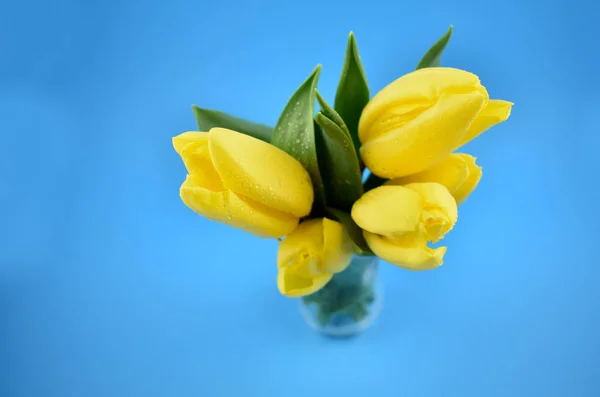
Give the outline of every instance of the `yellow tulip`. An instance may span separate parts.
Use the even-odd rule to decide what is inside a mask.
[[[341,223],[325,218],[318,218],[304,221],[289,235],[280,243],[278,253],[278,273],[277,282],[279,291],[284,295],[290,297],[298,297],[311,294],[322,288],[330,281],[334,274],[343,271],[351,261],[353,253],[352,243]]]
[[[404,177],[392,179],[385,183],[387,185],[398,185],[400,186],[412,183],[427,182],[435,182],[444,185],[452,195],[459,205],[474,191],[482,176],[482,168],[476,164],[476,159],[472,155],[456,153],[450,155],[432,167],[424,171]]]
[[[500,100],[490,100],[487,92],[476,75],[459,69],[437,67],[420,69],[401,77],[380,91],[367,105],[362,112],[359,124],[359,138],[362,145],[360,151],[366,166],[375,174],[383,178],[392,179],[422,172],[446,158],[453,151],[476,137],[491,127],[507,119],[511,113],[512,103]]]
[[[456,202],[450,193],[443,185],[436,183],[413,183],[403,186],[385,185],[369,191],[356,201],[352,209],[352,218],[363,230],[363,234],[368,245],[377,256],[388,262],[410,270],[428,270],[441,266],[447,247],[431,248],[426,244],[438,242],[453,228],[457,220],[458,214]]]
[[[180,189],[180,197],[187,206],[202,216],[234,227],[241,228],[253,234],[263,237],[277,238],[291,233],[298,225],[299,219],[309,214],[313,203],[314,194],[309,174],[297,160],[278,148],[255,138],[231,130],[220,128],[213,128],[208,132],[185,132],[172,139],[176,151],[181,157],[189,173]]]

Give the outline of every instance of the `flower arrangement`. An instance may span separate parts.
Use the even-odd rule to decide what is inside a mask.
[[[415,70],[398,78],[372,97],[354,36],[350,32],[343,69],[332,107],[316,89],[321,67],[317,66],[289,99],[273,128],[218,111],[193,107],[199,131],[184,132],[172,139],[174,147],[186,166],[187,176],[180,189],[180,196],[184,204],[203,217],[245,230],[259,237],[279,239],[276,286],[287,297],[301,297],[304,305],[313,307],[312,317],[324,328],[359,323],[373,313],[372,304],[377,298],[373,280],[377,258],[411,271],[431,270],[441,265],[447,248],[429,246],[441,241],[456,225],[459,205],[475,190],[483,172],[473,155],[455,152],[488,129],[509,117],[513,103],[491,99],[477,76],[464,70],[440,66],[441,56],[452,34],[452,27],[427,51]],[[315,115],[315,98],[319,107]]]

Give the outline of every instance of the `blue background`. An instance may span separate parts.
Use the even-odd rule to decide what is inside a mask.
[[[311,394],[357,396],[600,396],[600,288],[598,200],[599,96],[597,25],[600,8],[596,2],[452,1],[281,2],[275,1],[98,1],[68,0],[11,2],[0,5],[0,397],[306,396]],[[295,301],[279,296],[274,283],[276,244],[198,217],[181,203],[177,193],[186,171],[171,145],[171,137],[195,126],[190,104],[214,108],[273,125],[288,98],[318,62],[324,66],[319,89],[332,102],[349,30],[355,31],[373,94],[414,67],[423,53],[451,24],[455,33],[443,59],[444,64],[478,73],[492,96],[516,103],[510,119],[467,146],[484,168],[484,179],[461,211],[458,225],[446,240],[449,249],[444,266],[433,272],[413,273],[385,264],[381,270],[386,289],[384,311],[372,328],[355,339],[338,341],[322,338],[303,323]]]

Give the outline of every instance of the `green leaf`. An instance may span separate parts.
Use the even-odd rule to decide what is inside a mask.
[[[343,211],[332,208],[327,208],[328,215],[343,224],[350,238],[353,242],[355,251],[360,255],[373,255],[373,253],[368,246],[364,238],[361,228],[355,223],[350,214]]]
[[[428,51],[423,57],[419,63],[416,69],[431,67],[439,67],[441,64],[441,58],[442,54],[450,39],[452,34],[453,27],[451,24],[448,30]]]
[[[211,128],[218,127],[230,129],[253,137],[264,141],[269,142],[274,129],[266,125],[245,120],[219,111],[200,108],[193,104],[193,109],[199,131],[208,132]]]
[[[350,32],[348,39],[344,63],[338,85],[334,103],[334,108],[344,121],[352,138],[357,153],[359,153],[360,143],[358,136],[358,126],[360,117],[363,110],[369,101],[370,95],[366,75],[359,54],[354,34]]]
[[[321,113],[326,117],[338,125],[351,142],[352,142],[352,138],[346,125],[342,118],[325,100],[320,94],[317,89],[315,91],[316,97],[318,102],[321,109]]]
[[[291,97],[283,110],[275,127],[271,139],[271,143],[296,158],[310,174],[315,194],[315,204],[318,210],[325,208],[325,194],[318,163],[315,137],[314,120],[314,94],[322,65],[317,65],[309,77],[305,80]]]
[[[358,302],[354,303],[351,307],[347,309],[349,316],[358,322],[360,321],[369,314],[369,311],[367,305],[363,302]]]
[[[362,181],[359,163],[351,140],[339,125],[320,112],[316,116],[315,120],[319,127],[316,131],[319,151],[318,155],[321,174],[325,189],[327,204],[336,208],[349,211],[354,203],[363,193]]]

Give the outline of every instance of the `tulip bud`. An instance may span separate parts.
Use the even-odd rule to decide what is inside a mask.
[[[468,72],[451,68],[436,67],[421,69],[400,77],[382,90],[369,102],[362,112],[359,124],[359,138],[362,145],[360,151],[365,165],[375,174],[381,177],[391,179],[421,172],[440,162],[454,150],[463,145],[494,125],[507,119],[511,110],[512,103],[498,100],[490,100],[487,91],[481,84],[477,76]]]
[[[278,252],[278,288],[281,293],[289,297],[298,297],[311,294],[322,288],[330,281],[334,274],[343,271],[351,261],[353,253],[352,243],[342,224],[326,218],[318,218],[303,221],[294,232],[287,236],[280,244]]]
[[[441,265],[447,247],[433,249],[427,246],[428,242],[435,243],[442,239],[455,225],[458,215],[456,201],[443,185],[436,183],[414,183],[403,186],[385,185],[365,193],[352,207],[352,217],[358,226],[362,228],[364,237],[372,251],[383,260],[410,270],[429,270]]]
[[[208,132],[188,132],[181,134],[173,139],[174,148],[181,157],[189,173],[180,189],[180,197],[187,206],[204,217],[242,229],[258,236],[276,238],[290,234],[298,225],[299,219],[309,214],[313,203],[314,194],[309,174],[295,158],[274,146],[252,137],[231,130],[220,128],[213,128]]]

